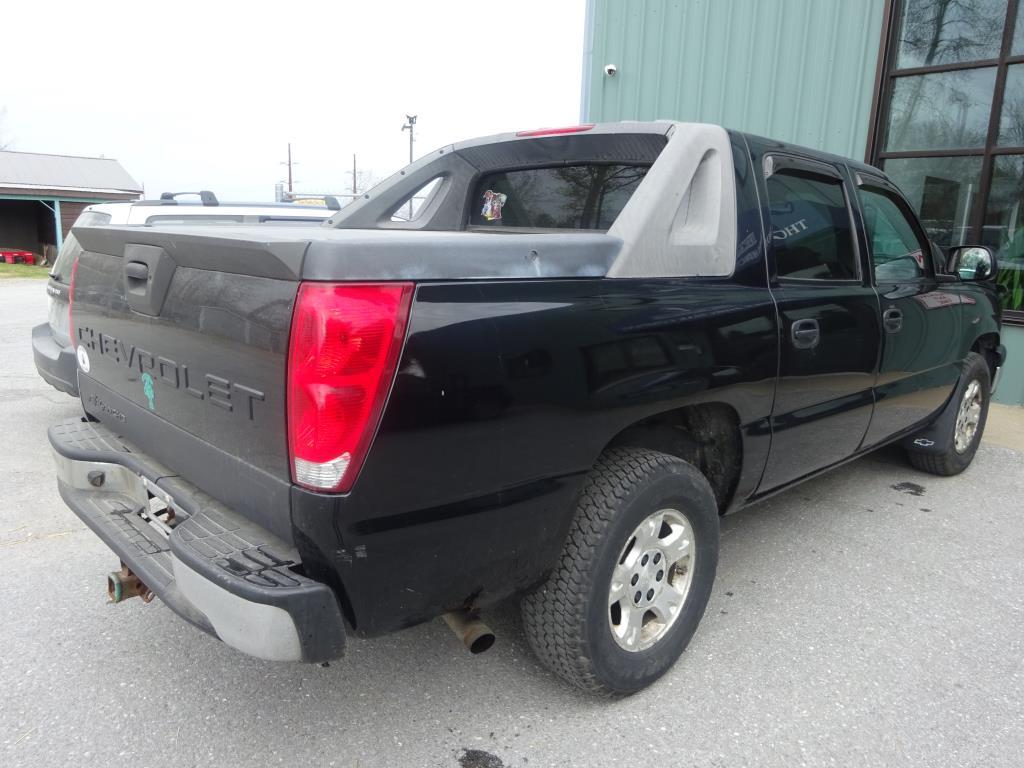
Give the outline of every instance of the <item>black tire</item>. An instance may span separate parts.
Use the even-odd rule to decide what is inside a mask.
[[[588,692],[604,695],[622,695],[635,692],[653,683],[673,665],[690,641],[704,613],[716,574],[719,543],[719,516],[714,494],[705,477],[693,466],[671,455],[637,448],[616,448],[606,451],[586,478],[562,557],[542,588],[522,600],[522,614],[527,637],[538,658],[561,678]],[[638,652],[625,650],[614,640],[609,621],[609,592],[613,571],[632,532],[654,511],[673,508],[683,513],[692,528],[696,558],[689,590],[676,618],[652,647]]]
[[[915,468],[938,476],[951,476],[961,473],[971,464],[982,438],[989,408],[991,381],[990,369],[986,360],[982,355],[972,352],[965,359],[963,373],[952,400],[958,408],[972,382],[977,382],[980,387],[981,411],[976,430],[967,448],[961,452],[956,449],[955,434],[950,435],[947,450],[943,453],[930,453],[908,450],[909,460]],[[955,433],[956,421],[950,429]]]

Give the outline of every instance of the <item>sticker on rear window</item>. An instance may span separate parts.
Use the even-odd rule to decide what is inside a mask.
[[[497,221],[502,219],[502,209],[507,199],[507,195],[503,193],[498,193],[488,189],[483,193],[483,205],[481,213],[482,217],[488,221]]]

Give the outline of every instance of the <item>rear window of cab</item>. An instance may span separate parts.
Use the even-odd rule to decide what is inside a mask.
[[[481,177],[475,188],[470,215],[470,226],[485,229],[511,228],[530,229],[607,230],[618,216],[645,176],[650,166],[638,164],[599,164],[593,163],[492,172]]]

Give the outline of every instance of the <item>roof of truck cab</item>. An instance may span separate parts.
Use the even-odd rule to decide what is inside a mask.
[[[717,123],[701,123],[694,121],[656,120],[652,121],[629,121],[594,123],[560,128],[544,128],[495,134],[461,141],[450,146],[450,151],[458,151],[485,145],[563,136],[572,136],[620,134],[643,134],[666,135],[676,126],[689,125],[717,125],[729,133],[777,147],[779,151],[808,155],[833,163],[844,163],[854,170],[884,175],[881,170],[864,162],[830,153],[810,147],[735,130]]]
[[[780,152],[786,152],[810,156],[834,164],[845,164],[853,171],[871,173],[887,178],[882,170],[865,162],[842,156],[805,146],[748,133],[737,131],[730,132],[774,149]]]

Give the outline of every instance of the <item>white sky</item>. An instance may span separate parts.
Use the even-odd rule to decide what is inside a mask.
[[[155,197],[164,190],[212,189],[223,200],[271,200],[275,182],[285,178],[286,143],[292,141],[296,190],[345,192],[351,189],[351,154],[358,153],[360,168],[382,179],[408,162],[408,133],[401,130],[406,114],[418,114],[415,156],[454,141],[488,133],[578,123],[585,0],[447,0],[240,2],[165,2],[3,2],[3,68],[0,77],[1,140],[13,141],[12,150],[114,157]]]

